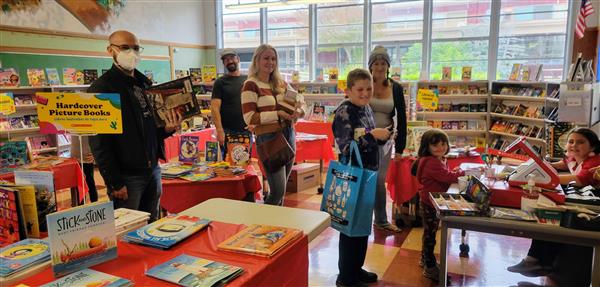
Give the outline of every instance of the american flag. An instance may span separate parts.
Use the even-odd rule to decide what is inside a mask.
[[[575,31],[576,34],[579,39],[584,37],[584,33],[586,28],[586,17],[593,14],[594,10],[592,4],[590,0],[582,0],[581,5],[577,19]]]

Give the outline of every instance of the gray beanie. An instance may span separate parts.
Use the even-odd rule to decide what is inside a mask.
[[[380,45],[376,45],[370,54],[368,62],[368,67],[370,68],[375,61],[379,59],[383,59],[387,63],[390,68],[391,66],[391,60],[386,48]]]

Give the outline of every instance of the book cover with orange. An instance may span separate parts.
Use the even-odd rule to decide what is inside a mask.
[[[280,250],[296,239],[302,236],[303,232],[298,229],[266,225],[254,224],[247,227],[218,245],[218,249],[236,252],[251,254],[261,256],[270,257],[274,255]]]

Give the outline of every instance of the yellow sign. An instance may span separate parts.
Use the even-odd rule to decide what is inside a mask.
[[[54,134],[66,131],[73,133],[98,134],[122,134],[122,119],[120,99],[120,94],[115,94],[101,93],[97,94],[89,93],[36,93],[37,110],[39,119],[40,132],[46,134]]]
[[[439,99],[437,91],[438,90],[434,91],[427,89],[419,89],[417,95],[417,104],[424,110],[436,110],[438,109]]]
[[[13,94],[11,93],[0,93],[0,115],[2,115],[6,116],[12,114],[16,112],[16,109]]]

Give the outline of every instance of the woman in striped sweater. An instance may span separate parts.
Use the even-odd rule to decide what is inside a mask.
[[[295,152],[295,136],[292,123],[297,119],[303,117],[305,105],[303,99],[299,96],[295,111],[291,113],[286,112],[277,104],[282,102],[287,90],[292,88],[283,80],[278,68],[278,58],[276,50],[268,44],[262,44],[255,50],[249,71],[248,80],[244,83],[241,96],[243,117],[247,125],[255,132],[257,146],[274,138],[277,133],[281,131],[291,147]],[[270,190],[269,194],[265,200],[265,204],[278,205],[283,205],[283,198],[285,193],[287,181],[293,164],[293,160],[275,171],[265,171]]]

